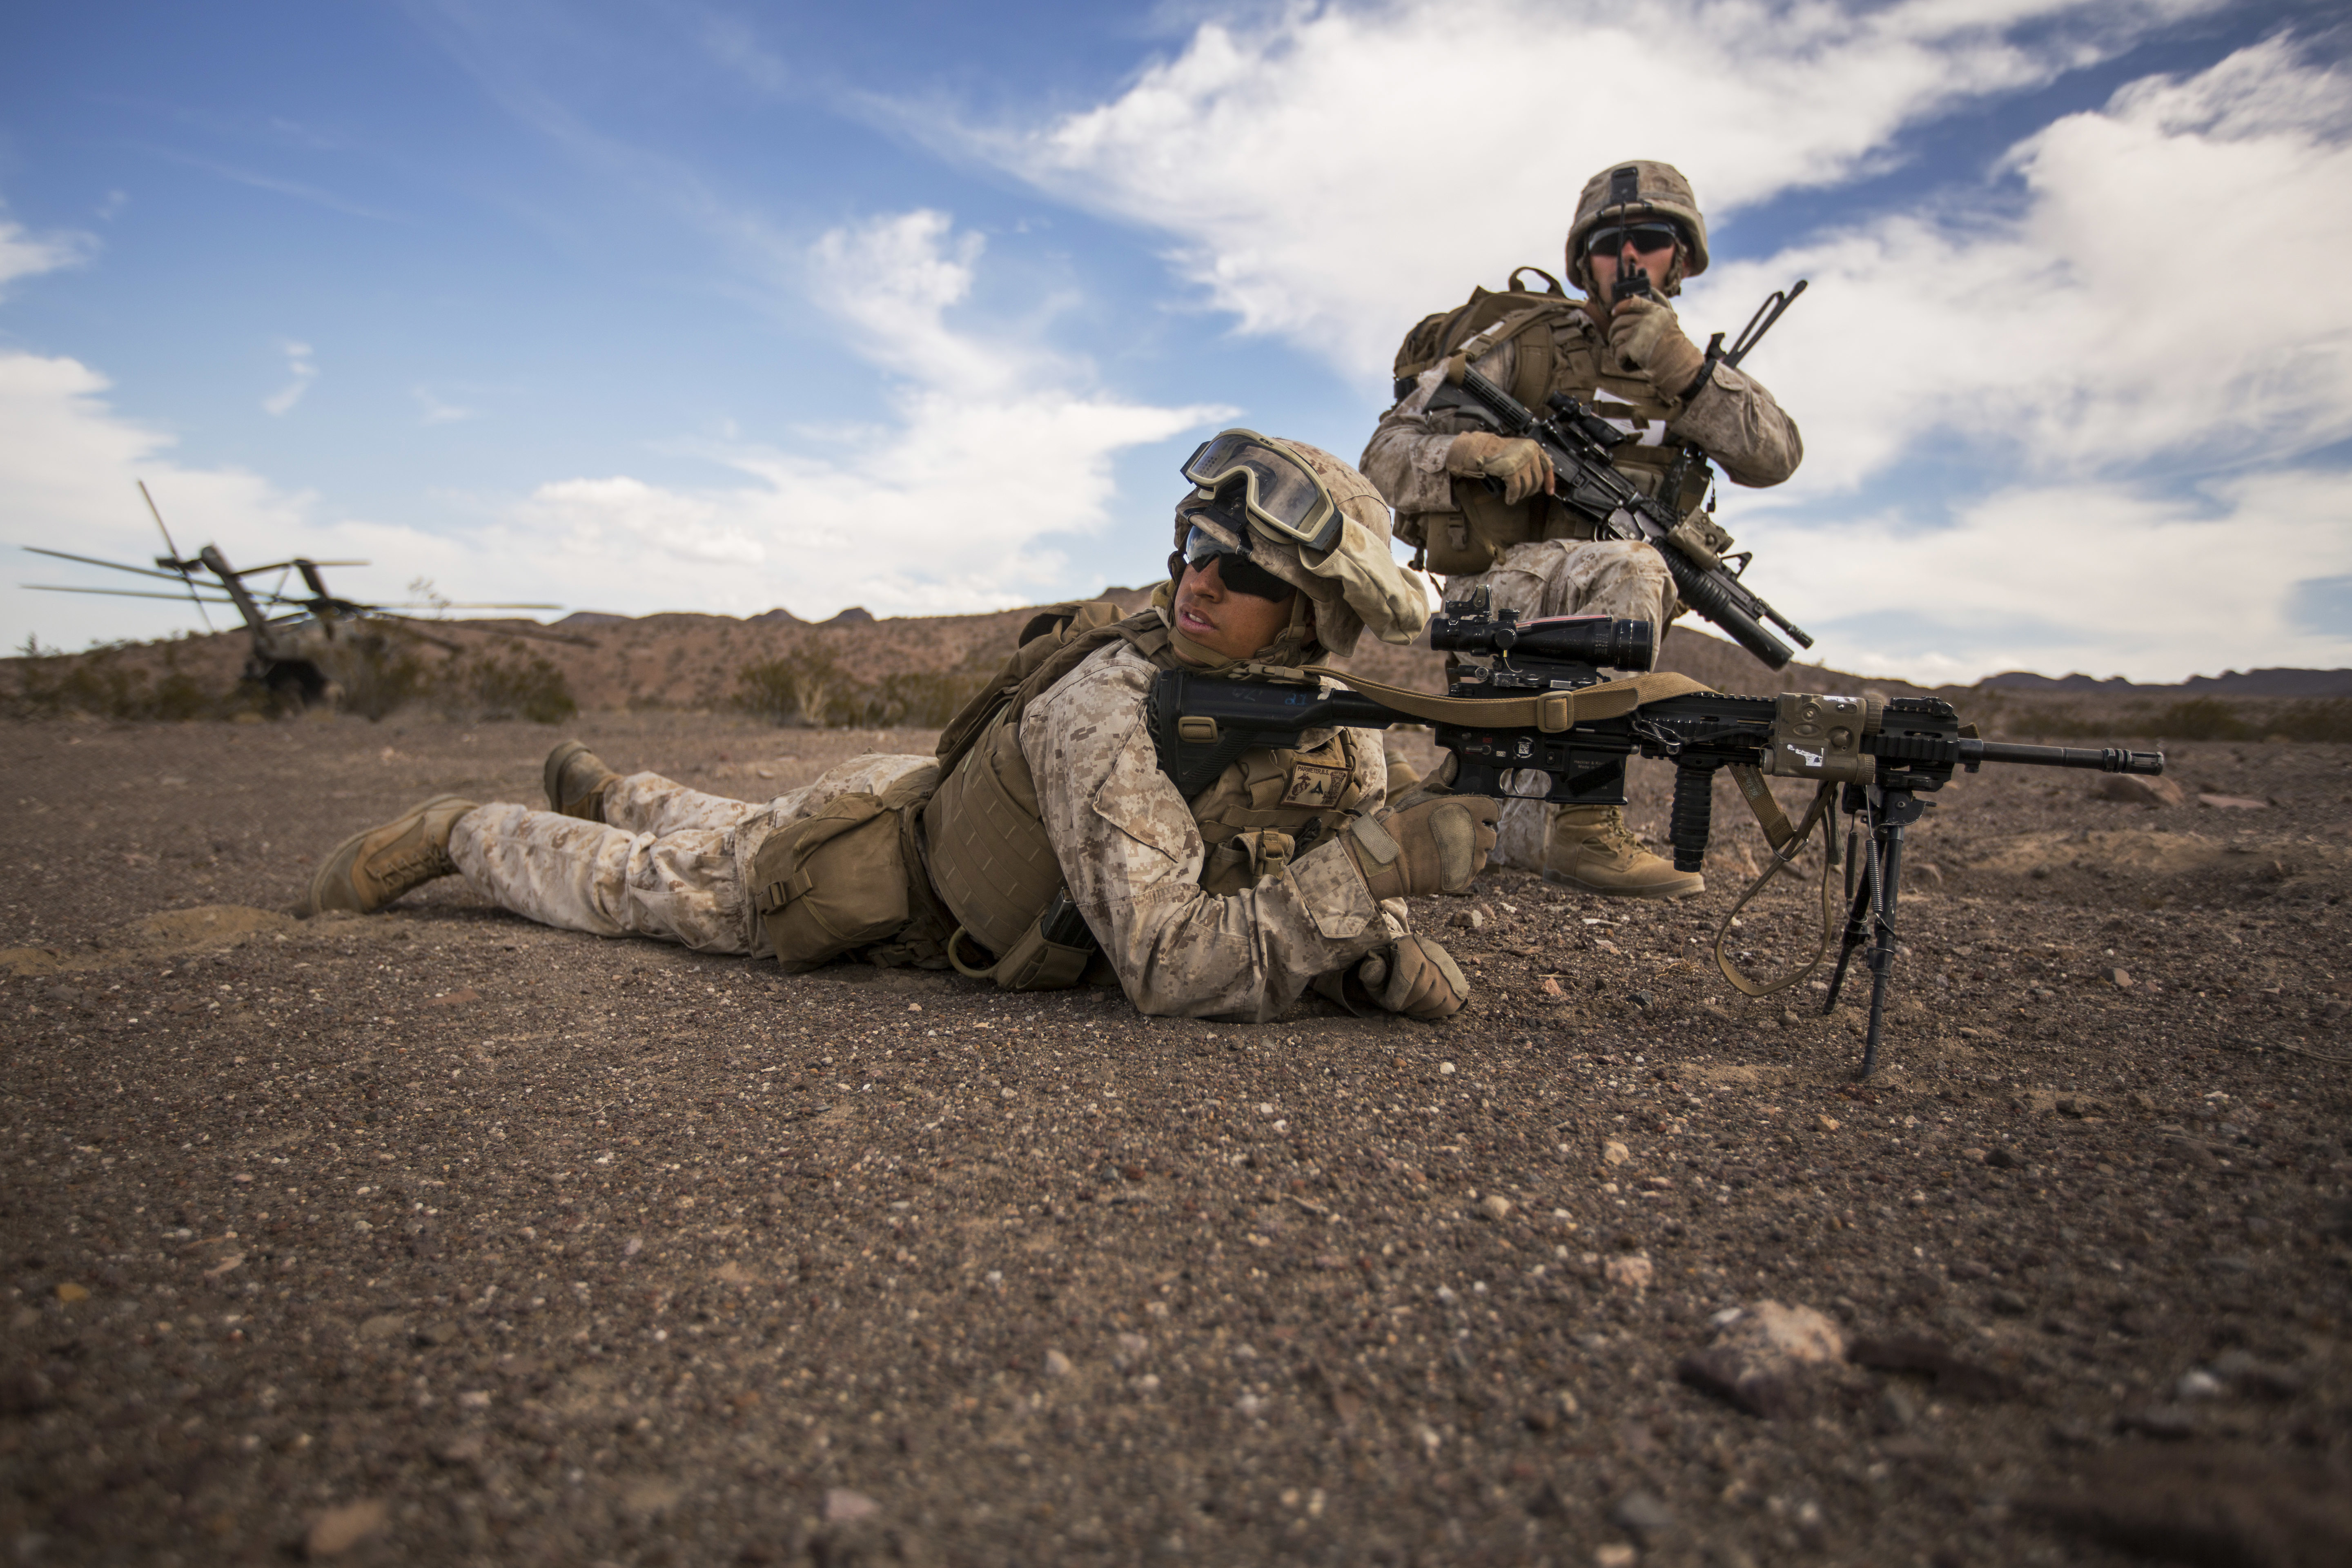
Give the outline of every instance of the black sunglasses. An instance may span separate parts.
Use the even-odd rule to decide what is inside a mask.
[[[1670,249],[1679,242],[1680,233],[1672,224],[1650,223],[1604,227],[1594,231],[1587,240],[1588,255],[1601,256],[1617,254],[1629,241],[1638,254],[1652,254]]]
[[[1195,525],[1189,532],[1183,555],[1187,568],[1202,573],[1213,563],[1216,566],[1222,584],[1227,591],[1279,603],[1295,592],[1293,586],[1270,571],[1253,563],[1247,552],[1227,543]]]

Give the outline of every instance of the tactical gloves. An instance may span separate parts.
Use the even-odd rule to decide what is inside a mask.
[[[1648,299],[1634,297],[1622,300],[1613,308],[1609,329],[1610,345],[1622,370],[1644,374],[1661,395],[1678,397],[1689,391],[1707,364],[1704,353],[1682,331],[1675,313],[1668,305]]]
[[[1467,891],[1473,878],[1484,868],[1496,843],[1499,804],[1485,795],[1444,796],[1381,816],[1360,817],[1340,840],[1374,900],[1433,893],[1461,894]]]
[[[1538,493],[1549,493],[1554,482],[1551,466],[1535,441],[1526,438],[1508,438],[1491,433],[1472,431],[1455,437],[1445,451],[1446,472],[1462,478],[1495,479],[1503,486],[1502,500],[1507,504],[1517,504]]]
[[[1385,950],[1367,955],[1352,968],[1316,977],[1314,990],[1360,1016],[1380,1010],[1433,1022],[1450,1016],[1465,1004],[1469,988],[1462,970],[1440,944],[1425,937],[1407,935]]]

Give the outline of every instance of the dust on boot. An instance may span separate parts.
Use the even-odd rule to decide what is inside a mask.
[[[477,808],[477,803],[450,795],[425,801],[392,821],[362,831],[345,841],[323,860],[296,913],[305,918],[326,910],[374,911],[425,882],[458,870],[447,849],[457,820]]]
[[[566,740],[552,750],[543,764],[543,783],[550,810],[564,816],[599,823],[605,822],[604,808],[606,791],[621,775],[603,763],[579,740]]]
[[[1646,850],[1625,826],[1621,806],[1571,806],[1559,808],[1549,830],[1544,857],[1543,879],[1605,896],[1673,900],[1704,891],[1703,874],[1678,871],[1670,861]]]

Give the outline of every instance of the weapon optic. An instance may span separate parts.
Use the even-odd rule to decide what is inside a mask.
[[[1222,679],[1179,668],[1158,675],[1146,713],[1162,769],[1189,800],[1247,750],[1294,746],[1303,730],[1426,722],[1454,763],[1450,791],[1570,805],[1624,805],[1623,762],[1633,754],[1672,761],[1677,769],[1668,831],[1677,869],[1701,870],[1711,835],[1714,773],[1728,767],[1773,847],[1772,863],[1739,903],[1790,862],[1817,824],[1826,824],[1823,947],[1832,922],[1828,869],[1839,863],[1833,817],[1841,810],[1852,818],[1858,851],[1848,859],[1846,927],[1824,1012],[1834,1005],[1857,948],[1874,978],[1862,1075],[1874,1072],[1895,946],[1895,920],[1906,831],[1932,804],[1918,798],[1989,763],[2159,775],[2162,753],[1986,742],[1943,700],[1790,692],[1769,699],[1706,691],[1682,676],[1653,674],[1607,681],[1596,665],[1643,666],[1653,636],[1649,624],[1592,616],[1518,620],[1513,611],[1493,612],[1484,589],[1432,621],[1432,644],[1461,659],[1444,699],[1317,667],[1297,682]],[[1811,781],[1820,787],[1801,825],[1792,828],[1764,781],[1767,776]],[[1721,953],[1733,907],[1715,942],[1726,977],[1749,994],[1766,994],[1802,979],[1819,962],[1767,986],[1748,982]]]

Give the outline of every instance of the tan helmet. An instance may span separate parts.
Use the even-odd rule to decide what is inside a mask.
[[[1654,216],[1673,219],[1684,232],[1685,259],[1674,276],[1667,291],[1677,292],[1680,279],[1705,272],[1709,260],[1705,221],[1687,180],[1670,163],[1637,159],[1605,169],[1585,183],[1567,240],[1568,268],[1573,280],[1589,291],[1592,286],[1582,247],[1590,235],[1606,222]]]
[[[1382,642],[1409,644],[1426,624],[1431,610],[1421,579],[1394,559],[1390,510],[1384,499],[1360,471],[1328,451],[1298,440],[1259,436],[1255,438],[1288,453],[1305,465],[1341,514],[1341,526],[1328,549],[1316,551],[1248,521],[1246,513],[1223,505],[1213,510],[1200,510],[1197,491],[1180,504],[1174,521],[1173,542],[1180,557],[1171,563],[1181,575],[1181,553],[1194,525],[1231,544],[1241,544],[1235,523],[1248,527],[1250,560],[1301,591],[1311,614],[1315,642],[1329,656],[1344,658],[1353,651],[1361,631],[1369,627]]]

